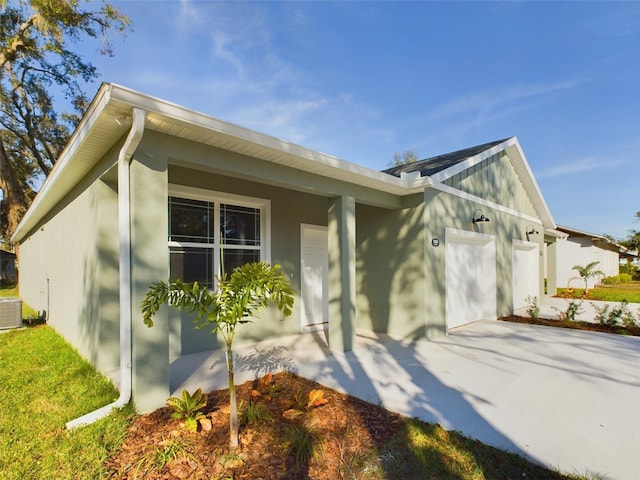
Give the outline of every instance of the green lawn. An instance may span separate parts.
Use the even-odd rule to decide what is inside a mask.
[[[37,318],[39,313],[33,309],[23,301],[22,304],[22,314],[24,319]],[[12,288],[4,288],[0,289],[0,297],[6,297],[19,298],[19,294],[16,286]]]
[[[601,286],[590,289],[586,298],[589,300],[596,300],[620,302],[625,301],[629,303],[640,303],[640,281],[632,282],[610,286]],[[557,295],[572,298],[582,298],[584,293],[584,289],[565,289],[557,289]]]
[[[105,460],[123,442],[132,413],[130,408],[120,411],[90,426],[72,431],[63,429],[66,422],[113,401],[118,397],[118,393],[111,383],[84,360],[50,327],[43,326],[0,333],[0,476],[3,480],[48,479],[98,479],[106,477]]]
[[[109,478],[106,463],[111,454],[117,451],[125,438],[133,413],[131,408],[116,412],[92,425],[73,431],[64,430],[64,423],[114,400],[119,396],[113,385],[84,360],[50,327],[40,326],[0,333],[0,476],[1,480],[78,479],[86,480]],[[447,432],[440,427],[408,419],[404,428],[388,445],[392,460],[386,472],[373,472],[365,478],[448,478],[460,480],[517,478],[574,479],[586,477],[561,474],[530,463],[517,455],[486,446],[476,440],[468,439],[454,432]],[[362,457],[378,459],[378,453],[373,451]]]

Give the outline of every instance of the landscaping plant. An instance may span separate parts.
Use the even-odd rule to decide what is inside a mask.
[[[600,263],[599,261],[589,262],[586,266],[575,265],[572,269],[577,271],[580,276],[584,281],[585,285],[584,295],[587,296],[588,294],[588,282],[589,278],[600,276],[605,276],[604,271],[596,270],[596,266]]]
[[[267,402],[278,396],[278,391],[280,390],[280,386],[274,383],[272,373],[268,373],[263,377],[260,378],[255,381],[255,387],[252,391],[251,394],[254,399],[259,398]]]
[[[584,312],[582,308],[582,301],[570,301],[565,311],[561,311],[557,309],[555,309],[559,311],[558,317],[560,321],[568,321],[575,322],[578,315]]]
[[[294,292],[279,265],[272,266],[263,262],[253,262],[237,267],[229,277],[222,275],[218,280],[216,290],[209,290],[195,283],[191,284],[180,281],[158,282],[151,286],[142,303],[143,322],[149,327],[153,326],[153,317],[163,304],[194,314],[194,322],[197,328],[211,328],[210,334],[220,334],[226,344],[226,361],[228,373],[230,401],[230,415],[229,419],[230,447],[234,450],[238,445],[238,414],[234,378],[233,342],[237,326],[251,322],[258,310],[272,304],[286,316],[291,315],[294,298]]]
[[[199,387],[193,394],[189,394],[188,390],[184,389],[180,397],[171,397],[166,402],[173,411],[172,418],[177,419],[184,419],[184,425],[189,431],[196,432],[199,425],[205,430],[211,430],[211,421],[202,413],[202,409],[206,406],[207,397]]]
[[[539,314],[539,307],[538,298],[537,296],[531,297],[532,296],[527,296],[526,301],[528,302],[528,306],[527,311],[530,317],[534,319],[538,318]]]

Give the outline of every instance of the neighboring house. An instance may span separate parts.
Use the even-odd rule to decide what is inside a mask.
[[[3,285],[9,285],[14,283],[17,281],[18,275],[16,265],[16,256],[14,253],[3,250],[0,250],[0,280]]]
[[[35,309],[48,309],[49,323],[103,372],[120,366],[124,380],[131,378],[136,407],[143,412],[162,406],[169,395],[169,364],[179,356],[221,347],[205,330],[194,330],[190,319],[176,311],[162,310],[154,328],[148,329],[141,321],[140,304],[151,283],[170,277],[212,284],[223,263],[227,272],[244,261],[259,260],[281,264],[298,295],[293,315],[285,319],[271,311],[250,327],[238,329],[238,343],[322,329],[332,350],[350,351],[358,328],[410,339],[440,337],[450,329],[481,319],[494,319],[526,304],[526,296],[541,296],[544,278],[543,237],[556,227],[520,146],[514,137],[380,172],[228,123],[113,84],[103,84],[62,155],[11,240],[21,245],[21,297]]]
[[[584,281],[573,267],[578,266],[584,266],[595,261],[599,262],[595,269],[603,272],[605,276],[598,276],[588,279],[588,287],[592,288],[600,282],[605,277],[618,275],[619,271],[620,254],[625,251],[624,247],[601,235],[594,234],[563,226],[557,226],[557,230],[564,236],[547,247],[548,265],[548,293],[552,295],[556,293],[557,288],[584,288]]]

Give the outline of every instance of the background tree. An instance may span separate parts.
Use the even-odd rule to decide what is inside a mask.
[[[3,197],[0,205],[1,237],[7,239],[14,231],[29,205],[39,184],[49,173],[88,104],[81,86],[97,78],[96,68],[71,50],[71,44],[85,37],[100,39],[100,54],[112,55],[112,50],[108,35],[111,31],[125,32],[129,24],[129,19],[107,3],[98,10],[82,9],[77,0],[0,0],[0,187]],[[62,96],[68,103],[70,112],[58,113],[54,105],[54,92]]]
[[[389,167],[393,167],[405,165],[418,161],[418,152],[412,149],[408,149],[402,152],[395,152],[393,157],[393,161],[389,163]]]
[[[640,250],[640,230],[630,229],[627,238],[619,241],[619,243],[630,250]],[[635,213],[635,217],[634,222],[639,223],[640,221],[640,210]]]
[[[287,316],[291,315],[294,298],[294,292],[279,265],[272,266],[262,262],[253,262],[237,267],[227,279],[224,275],[219,279],[216,290],[209,290],[196,284],[186,284],[180,281],[166,283],[160,282],[153,284],[143,300],[142,309],[144,323],[149,327],[153,327],[153,317],[163,304],[195,314],[196,328],[210,328],[210,334],[220,334],[225,342],[230,398],[230,415],[229,420],[230,448],[235,449],[238,445],[238,416],[234,377],[233,342],[238,325],[249,323],[259,309],[273,304]]]

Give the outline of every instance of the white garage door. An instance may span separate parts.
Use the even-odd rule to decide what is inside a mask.
[[[482,319],[495,319],[497,310],[496,303],[496,249],[495,236],[453,229],[446,229],[445,239],[446,297],[446,317],[447,329],[453,328]]]
[[[513,239],[513,310],[524,307],[528,305],[527,297],[538,297],[540,300],[539,289],[539,244]]]

